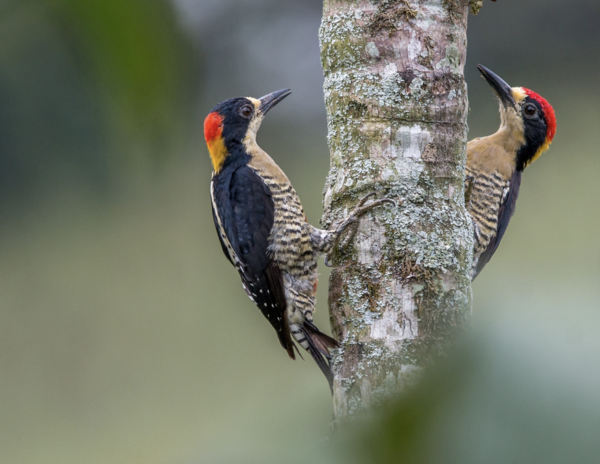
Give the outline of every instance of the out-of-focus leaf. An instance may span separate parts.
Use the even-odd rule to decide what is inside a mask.
[[[595,463],[600,455],[600,443],[596,437],[600,426],[600,377],[595,360],[600,345],[591,328],[598,325],[598,316],[581,311],[576,321],[567,323],[549,314],[533,313],[506,318],[499,330],[488,327],[484,336],[475,337],[430,369],[419,384],[396,402],[379,411],[356,431],[341,431],[341,448],[350,451],[343,462],[376,464],[427,463],[454,464],[490,464],[523,463],[532,464]],[[579,335],[578,343],[565,343],[564,335],[574,329]]]
[[[99,100],[105,109],[111,130],[117,141],[132,140],[143,150],[156,143],[155,149],[149,151],[159,156],[166,156],[169,146],[168,139],[181,134],[180,127],[185,121],[184,117],[189,116],[194,67],[189,45],[177,25],[172,6],[168,1],[159,0],[40,0],[49,5],[53,14],[62,27],[83,70],[97,87]]]
[[[199,62],[178,23],[171,2],[164,0],[1,0],[0,5],[0,202],[17,205],[43,185],[61,184],[67,178],[93,189],[102,189],[107,180],[128,166],[128,172],[143,172],[174,153],[181,152],[192,125]]]

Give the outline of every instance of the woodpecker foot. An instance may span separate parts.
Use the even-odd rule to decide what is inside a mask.
[[[348,246],[355,236],[358,230],[358,222],[351,223],[347,230],[346,235],[341,241],[338,245],[340,249],[344,249]]]
[[[367,201],[376,193],[370,193],[362,198],[354,209],[342,222],[336,231],[338,237],[349,228],[347,235],[338,246],[340,250],[347,247],[353,239],[358,229],[358,221],[361,216],[376,207],[389,203],[395,206],[397,206],[396,202],[389,198],[384,198],[367,203]],[[332,266],[329,253],[325,258],[325,264],[328,268]]]
[[[366,204],[369,198],[375,195],[375,193],[370,193],[362,198],[357,206],[352,212],[347,219],[349,219],[353,222],[357,222],[358,218],[375,207],[380,206],[386,203],[389,203],[395,206],[397,206],[395,201],[389,198],[385,198],[374,201],[370,203]]]

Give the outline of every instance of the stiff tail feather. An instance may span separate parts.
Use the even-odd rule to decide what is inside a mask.
[[[282,330],[277,332],[277,335],[281,345],[287,351],[288,355],[292,360],[296,360],[295,356],[294,349],[297,351],[301,358],[303,358],[299,351],[296,345],[293,343],[290,330],[289,323],[286,316],[284,319],[284,324]]]
[[[319,331],[317,327],[311,322],[305,320],[301,329],[308,345],[307,350],[313,358],[327,379],[330,389],[333,394],[333,374],[330,363],[331,355],[329,350],[338,347],[339,343],[331,337]]]
[[[316,327],[312,321],[305,320],[303,325],[306,330],[311,337],[314,341],[316,346],[321,353],[330,360],[330,354],[329,349],[338,348],[340,345],[338,341],[331,337],[323,333]]]

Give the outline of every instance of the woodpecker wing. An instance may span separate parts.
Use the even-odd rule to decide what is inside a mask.
[[[486,249],[481,255],[477,263],[476,269],[476,273],[473,279],[477,276],[489,261],[495,252],[499,245],[507,228],[514,211],[520,188],[522,172],[518,170],[515,170],[510,180],[507,193],[503,198],[499,208],[497,232],[488,245]]]
[[[228,245],[225,242],[222,236],[220,229],[219,220],[216,214],[214,201],[212,203],[212,211],[213,219],[217,232],[218,237],[224,254],[231,264],[235,266],[234,258],[228,249]],[[211,189],[212,191],[212,184]]]
[[[270,189],[258,175],[245,164],[229,173],[223,172],[213,178],[212,189],[213,216],[223,251],[239,272],[245,290],[277,332],[280,342],[290,356],[294,358],[293,344],[285,315],[286,303],[282,272],[268,255],[269,238],[274,220],[274,203]]]

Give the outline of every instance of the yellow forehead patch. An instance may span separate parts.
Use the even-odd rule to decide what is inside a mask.
[[[250,97],[246,97],[247,99],[251,101],[255,108],[256,109],[258,110],[261,104],[260,100]]]
[[[512,90],[512,94],[515,101],[517,105],[523,102],[523,101],[527,96],[526,92],[525,91],[522,87],[513,87]]]

